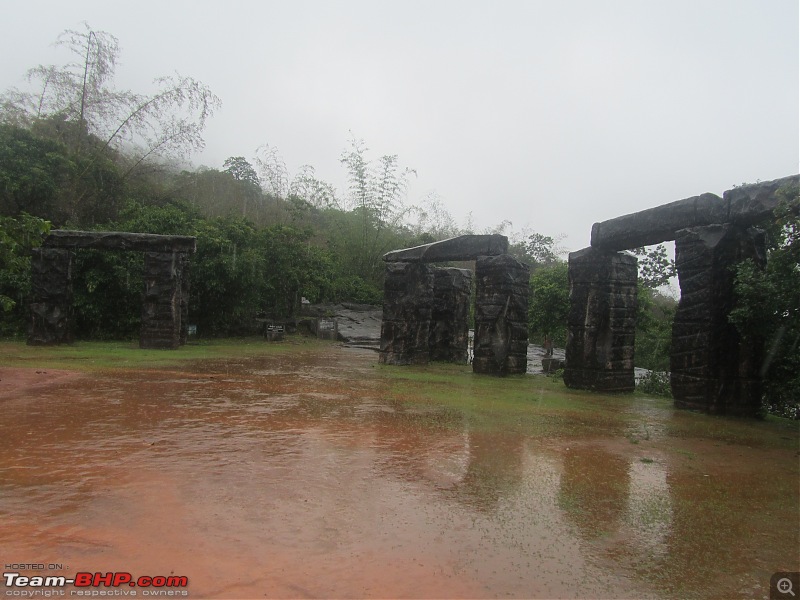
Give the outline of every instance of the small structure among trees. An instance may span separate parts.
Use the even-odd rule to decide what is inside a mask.
[[[196,251],[196,238],[188,236],[172,236],[136,233],[54,230],[45,239],[41,248],[35,248],[32,263],[32,297],[30,305],[31,318],[28,339],[28,345],[53,345],[72,342],[72,263],[74,251],[80,249],[139,251],[144,253],[145,265],[140,348],[175,349],[186,342],[188,331],[189,255]]]

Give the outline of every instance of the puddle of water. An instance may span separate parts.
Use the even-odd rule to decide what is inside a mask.
[[[551,425],[546,433],[482,426],[466,410],[401,400],[375,363],[374,352],[330,347],[262,359],[206,362],[185,371],[123,371],[61,379],[51,386],[31,385],[0,398],[0,561],[62,563],[66,571],[128,571],[135,575],[186,575],[191,597],[473,597],[747,597],[767,595],[771,572],[798,569],[798,473],[796,448],[751,447],[670,433],[676,412],[638,400],[607,409],[597,433],[577,437],[572,430]],[[526,378],[518,385],[536,386],[536,378]],[[591,424],[589,404],[584,419]]]

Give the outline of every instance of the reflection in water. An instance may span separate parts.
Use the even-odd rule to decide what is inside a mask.
[[[634,459],[630,464],[630,492],[627,502],[625,521],[629,527],[631,543],[639,554],[646,556],[648,561],[664,558],[668,550],[668,542],[673,520],[673,504],[667,477],[667,472],[662,463],[648,459],[644,461]]]
[[[595,558],[612,561],[650,578],[651,570],[661,569],[668,553],[673,524],[673,502],[666,469],[664,463],[648,458],[639,458],[638,453],[629,451],[635,446],[617,448],[616,452],[611,452],[600,446],[576,442],[565,453],[559,493],[559,505],[579,536],[593,544]],[[627,450],[628,457],[622,451]]]
[[[627,461],[597,446],[576,444],[566,449],[564,456],[559,499],[559,505],[575,526],[580,535],[590,538],[609,535],[618,529],[620,520],[624,512],[630,486],[630,475]]]
[[[773,566],[788,540],[769,518],[797,524],[778,497],[757,493],[774,474],[757,453],[737,457],[736,469],[727,469],[727,454],[709,463],[651,448],[646,458],[621,428],[579,441],[556,429],[547,436],[500,430],[475,421],[462,410],[401,399],[375,370],[373,353],[334,348],[227,363],[203,363],[188,371],[115,372],[71,380],[0,398],[0,559],[64,563],[75,570],[188,575],[192,597],[613,597],[686,596],[686,587],[671,588],[673,581],[690,581],[691,590],[704,590],[706,577],[725,595],[746,587],[713,578],[712,565],[753,575]],[[740,538],[755,539],[761,526],[776,554],[755,551]],[[753,520],[757,501],[776,516]],[[649,421],[669,418],[651,410]],[[754,566],[753,555],[770,558]]]

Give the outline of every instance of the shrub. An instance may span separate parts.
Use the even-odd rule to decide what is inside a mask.
[[[639,379],[636,389],[644,393],[666,397],[672,397],[670,381],[670,374],[666,372],[656,371],[649,371]]]

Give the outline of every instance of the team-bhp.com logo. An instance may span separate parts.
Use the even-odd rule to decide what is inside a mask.
[[[76,596],[137,596],[137,590],[132,588],[142,588],[140,592],[142,596],[189,596],[185,589],[188,585],[188,576],[141,576],[134,578],[129,572],[113,572],[103,573],[77,572],[74,577],[56,576],[24,576],[16,572],[4,572],[3,577],[6,588],[6,596],[27,597],[48,597],[53,595],[60,596],[66,595],[66,591],[62,589],[70,585],[80,589],[69,590],[69,595]]]

